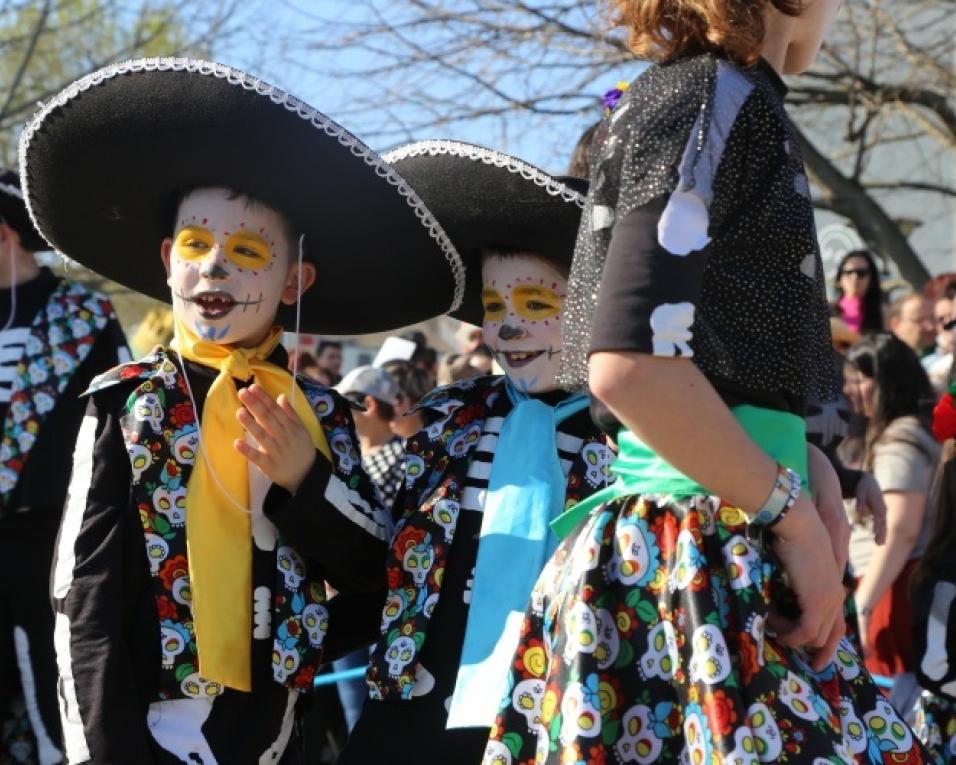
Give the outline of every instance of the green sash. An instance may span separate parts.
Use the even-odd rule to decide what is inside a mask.
[[[559,539],[565,539],[590,512],[601,505],[621,497],[653,493],[680,497],[708,495],[712,493],[673,467],[644,444],[630,431],[622,428],[617,439],[619,453],[610,470],[618,477],[613,484],[591,496],[554,519],[550,526]],[[807,465],[806,428],[804,419],[791,413],[748,405],[732,407],[732,413],[750,437],[770,456],[782,465],[795,471],[807,482],[808,470]]]

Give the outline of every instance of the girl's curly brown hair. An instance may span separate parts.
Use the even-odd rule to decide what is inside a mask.
[[[787,15],[796,16],[802,11],[803,0],[609,0],[613,24],[629,30],[629,46],[638,56],[659,62],[668,60],[687,53],[721,52],[734,61],[745,66],[753,65],[760,57],[765,31],[764,14],[768,5]]]

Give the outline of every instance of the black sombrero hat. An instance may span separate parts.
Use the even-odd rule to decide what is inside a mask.
[[[460,308],[449,312],[453,317],[475,324],[482,322],[480,255],[486,249],[529,250],[554,261],[570,264],[588,184],[582,179],[553,176],[517,158],[477,145],[451,140],[427,140],[400,147],[382,155],[412,186],[440,223],[464,261],[466,280],[464,300]]]
[[[34,226],[27,210],[18,174],[11,170],[0,170],[0,220],[5,222],[18,233],[23,248],[32,252],[48,249],[48,246]]]
[[[172,234],[175,200],[184,189],[219,185],[250,194],[287,216],[296,230],[305,235],[305,256],[317,265],[317,284],[302,299],[302,331],[318,333],[347,334],[381,331],[410,324],[460,307],[464,286],[464,270],[460,257],[436,220],[404,179],[352,134],[309,105],[252,76],[220,64],[183,59],[148,59],[115,64],[83,77],[50,101],[34,118],[21,136],[20,157],[24,196],[36,228],[60,253],[130,288],[168,302],[169,293],[159,255],[160,240]],[[435,290],[417,291],[415,301],[395,299],[412,290],[426,273]],[[355,286],[361,286],[362,301],[357,304]],[[291,311],[279,317],[290,327]]]

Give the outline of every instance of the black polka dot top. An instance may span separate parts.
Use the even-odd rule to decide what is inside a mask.
[[[803,414],[807,398],[830,401],[838,390],[832,364],[825,288],[808,182],[794,126],[783,108],[786,86],[766,62],[746,71],[715,55],[705,53],[650,68],[631,85],[613,112],[604,120],[593,145],[591,187],[577,242],[566,311],[562,384],[572,388],[586,381],[587,351],[631,351],[692,358],[729,404],[748,403]]]

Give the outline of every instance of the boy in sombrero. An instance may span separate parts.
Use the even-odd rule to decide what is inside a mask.
[[[389,520],[360,464],[349,404],[335,392],[288,373],[276,318],[281,305],[296,306],[304,331],[337,333],[381,330],[437,312],[427,301],[386,314],[387,295],[432,259],[452,285],[461,277],[456,254],[415,194],[373,152],[319,112],[257,79],[218,64],[166,59],[131,62],[93,74],[54,99],[25,131],[21,148],[28,203],[40,230],[62,252],[119,281],[157,297],[172,298],[176,336],[171,346],[102,376],[91,388],[86,418],[80,431],[52,581],[65,741],[70,763],[276,763],[288,746],[298,692],[310,689],[316,668],[335,651],[335,626],[324,603],[324,581],[345,595],[377,591],[381,586]],[[384,283],[366,284],[367,312],[348,311],[343,289],[386,244],[395,260],[378,266]],[[94,187],[74,190],[71,179],[96,176]],[[301,301],[319,273],[316,300]],[[296,543],[308,538],[308,554]]]
[[[559,390],[556,385],[566,279],[583,203],[584,182],[552,176],[520,160],[483,147],[454,141],[425,141],[397,149],[385,157],[422,196],[456,246],[466,265],[465,302],[452,316],[482,326],[484,339],[506,374],[459,381],[428,394],[416,407],[425,427],[406,441],[406,484],[394,512],[400,519],[386,562],[388,590],[378,638],[367,675],[370,697],[342,755],[341,765],[478,762],[504,692],[536,699],[544,689],[532,681],[510,690],[507,681],[522,614],[535,581],[557,541],[547,525],[571,504],[604,487],[612,457],[603,434],[590,419],[586,392]]]

